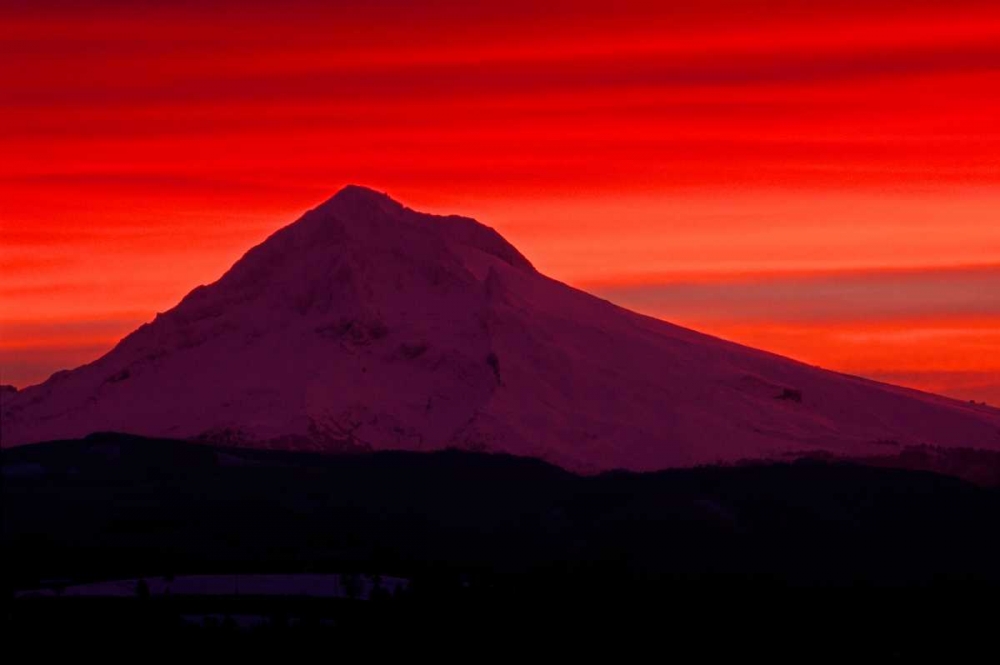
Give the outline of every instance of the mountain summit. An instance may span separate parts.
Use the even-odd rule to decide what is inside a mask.
[[[582,472],[621,467],[640,470],[749,458],[797,456],[821,451],[849,457],[881,455],[912,445],[1000,449],[1000,411],[823,370],[641,316],[546,277],[496,231],[469,218],[420,214],[373,190],[351,185],[249,251],[216,283],[195,288],[176,307],[137,329],[96,362],[56,374],[42,384],[2,395],[2,441],[4,446],[111,431],[266,447],[332,451],[392,449],[425,450],[454,447],[536,456]]]
[[[423,232],[445,237],[451,242],[465,245],[493,255],[514,266],[529,270],[534,270],[529,261],[496,231],[472,219],[459,216],[436,216],[417,213],[407,208],[387,195],[362,186],[348,185],[312,212],[353,223],[370,225],[378,232],[388,232],[391,224],[414,225]]]

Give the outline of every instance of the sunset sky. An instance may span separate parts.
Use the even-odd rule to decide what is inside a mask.
[[[547,274],[639,311],[821,366],[1000,405],[1000,3],[875,0],[640,2],[253,2],[60,2],[0,0],[0,351],[0,382],[23,386],[97,357],[136,326],[172,306],[193,286],[217,279],[245,250],[350,182],[372,186],[419,210],[470,215],[496,228]]]

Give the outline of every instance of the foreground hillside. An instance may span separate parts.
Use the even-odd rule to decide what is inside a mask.
[[[3,486],[5,575],[23,588],[46,578],[93,579],[168,573],[361,569],[410,577],[434,569],[517,574],[550,570],[568,574],[602,571],[651,580],[734,574],[808,585],[935,583],[950,580],[1000,582],[999,496],[997,490],[930,473],[811,461],[783,464],[712,467],[641,474],[622,472],[580,477],[532,459],[451,451],[430,454],[390,453],[333,456],[235,449],[101,434],[82,441],[53,442],[3,451]]]
[[[395,452],[336,456],[227,448],[102,434],[84,440],[47,443],[2,451],[5,632],[8,645],[82,634],[102,641],[124,632],[170,642],[199,621],[219,629],[261,621],[257,636],[313,636],[338,648],[401,649],[420,640],[481,650],[487,644],[547,643],[581,648],[580,631],[623,648],[645,641],[669,640],[674,653],[739,655],[747,650],[798,657],[922,655],[950,656],[990,640],[995,593],[1000,589],[1000,493],[932,473],[810,461],[780,464],[578,476],[532,459],[452,451],[424,454]],[[318,585],[302,598],[302,581],[358,575],[404,581],[405,592],[381,603],[326,596]],[[130,579],[135,597],[87,597],[71,592],[75,584]],[[238,593],[200,597],[183,590],[193,574],[235,586]],[[285,598],[252,591],[276,575],[287,581]],[[11,596],[16,589],[56,589],[47,597]],[[173,580],[174,595],[163,595],[163,580]],[[135,579],[149,578],[145,600]],[[93,584],[79,588],[119,588],[122,584]]]

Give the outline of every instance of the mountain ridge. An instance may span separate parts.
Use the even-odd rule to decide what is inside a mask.
[[[110,431],[267,447],[322,450],[428,450],[451,447],[528,455],[586,472],[618,467],[643,470],[761,457],[790,457],[820,450],[843,456],[870,456],[894,448],[925,445],[1000,450],[1000,411],[821,369],[640,315],[546,277],[495,230],[466,217],[423,215],[369,188],[350,185],[248,251],[216,282],[193,289],[173,308],[135,330],[100,359],[13,394],[2,394],[3,446]]]

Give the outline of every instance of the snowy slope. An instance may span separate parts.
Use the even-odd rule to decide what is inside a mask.
[[[577,471],[621,467],[639,470],[823,450],[842,455],[881,455],[907,445],[1000,449],[1000,411],[827,371],[710,337],[626,310],[545,277],[495,231],[467,218],[421,215],[372,190],[350,186],[247,253],[216,283],[194,289],[178,306],[135,331],[99,360],[18,392],[2,392],[2,443],[6,446],[112,430],[155,436],[204,439],[256,446],[334,450],[470,448],[537,456]]]

